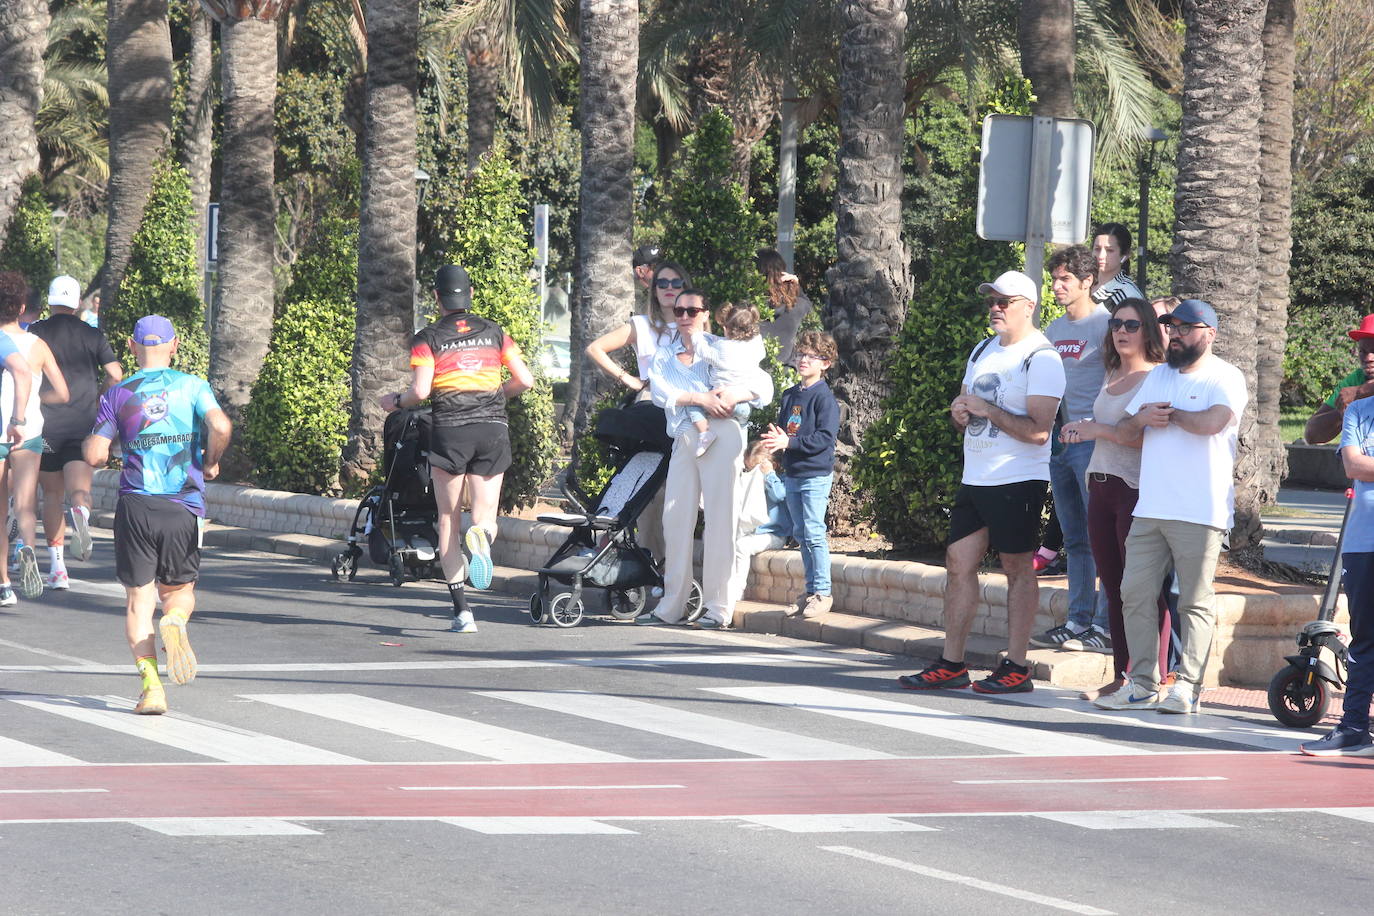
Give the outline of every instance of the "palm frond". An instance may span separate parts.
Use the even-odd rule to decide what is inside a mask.
[[[1138,58],[1122,37],[1106,0],[1075,0],[1078,64],[1100,78],[1103,95],[1096,98],[1088,96],[1083,100],[1099,126],[1099,154],[1108,162],[1123,162],[1133,156],[1152,125],[1153,105],[1157,92]],[[1085,89],[1090,85],[1082,81]]]

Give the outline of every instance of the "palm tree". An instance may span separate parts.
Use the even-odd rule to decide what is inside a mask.
[[[582,145],[579,234],[580,276],[575,290],[579,300],[575,314],[581,327],[576,342],[585,344],[625,321],[633,307],[635,286],[630,267],[630,248],[633,225],[634,121],[628,114],[635,110],[636,71],[638,60],[638,0],[581,0],[580,37],[581,76],[579,97]],[[601,388],[599,371],[582,363],[577,390],[575,429],[581,430]]]
[[[42,103],[44,64],[49,13],[47,3],[42,0],[3,0],[0,4],[0,124],[4,125],[0,141],[0,245],[4,242],[25,181],[39,166],[36,119]]]
[[[207,12],[220,23],[223,108],[221,163],[221,216],[219,234],[219,279],[212,318],[209,380],[223,408],[238,426],[267,351],[274,309],[275,200],[274,195],[274,108],[277,68],[276,19],[289,0],[201,0]],[[240,470],[232,455],[228,471]]]
[[[168,142],[171,127],[172,53],[166,0],[108,0],[108,62],[110,179],[107,190],[108,219],[105,261],[91,285],[102,290],[102,310],[117,311],[119,289],[132,252],[133,239],[140,226],[151,190],[156,163]]]
[[[1240,419],[1239,446],[1236,462],[1235,526],[1231,538],[1232,549],[1257,544],[1261,529],[1259,480],[1262,451],[1256,443],[1256,300],[1259,293],[1257,213],[1260,206],[1260,150],[1261,82],[1264,72],[1264,28],[1267,0],[1187,0],[1183,8],[1186,28],[1174,243],[1170,261],[1175,296],[1204,298],[1215,306],[1221,321],[1214,352],[1244,372],[1250,400]]]
[[[1280,482],[1286,471],[1286,452],[1279,428],[1280,403],[1279,389],[1282,379],[1289,300],[1289,270],[1292,246],[1291,216],[1292,208],[1295,67],[1296,53],[1295,32],[1296,0],[1269,0],[1263,32],[1264,75],[1261,87],[1263,107],[1260,123],[1260,207],[1258,216],[1260,289],[1257,302],[1258,326],[1264,331],[1256,337],[1256,398],[1260,459],[1260,497],[1266,503],[1276,501]]]
[[[201,5],[193,5],[189,13],[188,29],[191,43],[187,59],[187,74],[186,107],[181,128],[179,159],[190,180],[192,209],[195,214],[198,244],[197,263],[203,275],[206,255],[207,206],[209,202],[212,147],[213,98],[211,25],[209,16]]]
[[[416,199],[414,174],[417,153],[416,102],[418,71],[419,0],[367,0],[365,15],[367,26],[366,115],[359,243],[358,308],[351,380],[353,398],[348,443],[344,452],[343,479],[354,486],[366,481],[380,454],[384,415],[376,400],[384,392],[402,390],[406,378],[404,354],[412,329],[415,273]]]
[[[1037,100],[1033,108],[1035,115],[1072,119],[1075,115],[1074,84],[1074,0],[1023,0],[1019,11],[1017,31],[1022,72],[1030,81]]]
[[[893,342],[903,324],[912,290],[908,253],[900,235],[904,117],[906,0],[839,0],[836,11],[840,35],[838,179],[835,200],[838,263],[826,274],[831,293],[826,324],[836,340],[839,360],[831,376],[837,399],[847,406],[838,438],[836,486],[831,499],[831,515],[841,527],[857,517],[857,505],[848,466],[859,447],[862,431],[881,414],[881,403],[888,390],[883,371]]]
[[[105,46],[107,21],[104,5],[96,0],[75,0],[54,9],[49,27],[44,72],[43,104],[37,115],[37,135],[43,181],[48,195],[70,200],[89,192],[103,193],[109,177],[108,143],[105,136],[108,126],[109,101],[105,61],[90,58],[89,45]]]

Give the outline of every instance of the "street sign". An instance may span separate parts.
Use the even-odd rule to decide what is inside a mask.
[[[1080,244],[1088,235],[1092,182],[1094,131],[1091,121],[1079,119],[1040,118],[998,114],[984,118],[977,214],[977,234],[984,239],[1033,242],[1037,241],[1061,244]],[[1036,122],[1042,122],[1042,134],[1037,141]],[[1043,168],[1033,170],[1032,165],[1040,165],[1043,159]],[[1038,183],[1042,190],[1032,193]]]
[[[209,203],[207,209],[206,232],[206,261],[207,269],[214,269],[218,260],[218,232],[220,209],[220,203]]]
[[[535,266],[545,267],[548,263],[549,233],[549,204],[535,204],[534,209],[534,225],[533,229],[534,245],[536,251]]]

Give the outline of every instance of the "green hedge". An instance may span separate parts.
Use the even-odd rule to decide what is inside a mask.
[[[1281,404],[1286,407],[1300,407],[1314,409],[1327,398],[1337,383],[1360,364],[1354,354],[1354,345],[1344,331],[1359,326],[1361,310],[1352,305],[1333,305],[1297,311],[1290,316],[1283,365],[1283,380],[1280,390]]]
[[[0,248],[0,270],[14,270],[23,274],[30,285],[41,293],[46,291],[49,282],[54,275],[54,236],[50,206],[42,192],[42,181],[36,176],[32,176],[24,182],[21,196],[8,228],[3,248]]]

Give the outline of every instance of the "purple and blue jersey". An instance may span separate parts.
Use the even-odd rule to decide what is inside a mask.
[[[142,370],[107,390],[101,397],[92,434],[121,442],[124,463],[119,493],[161,496],[180,503],[197,516],[205,515],[203,458],[206,436],[204,423],[206,415],[219,407],[208,384],[201,378],[170,369]]]

